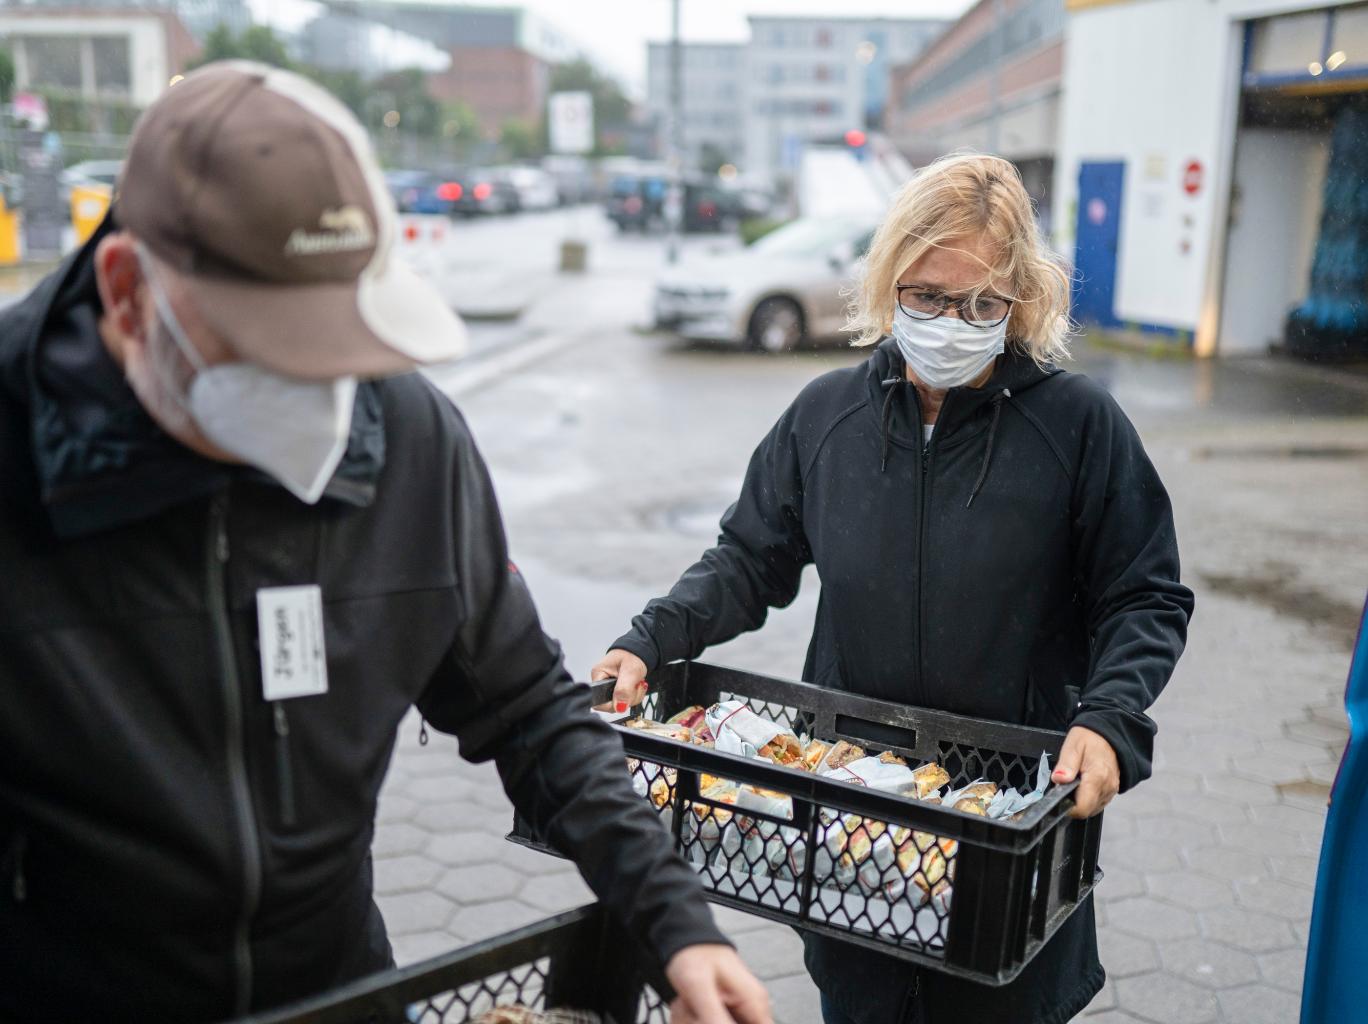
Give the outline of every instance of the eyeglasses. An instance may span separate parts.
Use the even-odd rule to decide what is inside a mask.
[[[987,329],[995,328],[1008,318],[1013,300],[1001,296],[985,295],[956,298],[939,291],[918,285],[896,285],[897,301],[902,311],[912,318],[920,320],[931,320],[943,315],[950,309],[954,309],[960,319],[976,327]]]

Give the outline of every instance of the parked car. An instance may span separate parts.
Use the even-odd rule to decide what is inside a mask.
[[[494,169],[486,168],[475,168],[460,175],[461,193],[456,202],[456,210],[463,215],[470,216],[489,214],[506,214],[520,209],[520,200],[517,190],[504,174]]]
[[[520,166],[498,169],[497,173],[516,192],[518,209],[523,210],[548,210],[556,207],[559,203],[559,196],[554,178],[541,168]]]
[[[664,205],[668,187],[666,180],[660,176],[619,175],[610,181],[608,198],[605,204],[605,214],[622,231],[636,230],[645,231],[664,226]]]
[[[398,170],[385,173],[386,183],[400,213],[453,215],[464,190],[458,176],[418,170]]]
[[[845,302],[841,291],[852,282],[856,262],[868,248],[876,223],[860,218],[801,219],[785,225],[738,252],[686,263],[666,271],[657,281],[654,299],[655,325],[691,339],[743,343],[749,348],[773,352],[790,351],[804,342],[839,337],[844,320]]]
[[[558,200],[561,205],[573,205],[593,201],[595,194],[593,171],[587,159],[581,156],[565,155],[549,155],[542,160],[542,167],[553,179],[557,188]]]
[[[122,160],[91,160],[78,163],[64,169],[59,176],[60,185],[67,190],[76,186],[101,186],[112,189],[116,182],[122,167]]]

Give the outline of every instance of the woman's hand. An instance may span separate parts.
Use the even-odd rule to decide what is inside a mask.
[[[1074,795],[1075,806],[1071,812],[1073,818],[1088,818],[1100,812],[1118,793],[1120,784],[1119,764],[1115,752],[1107,740],[1097,732],[1081,726],[1074,726],[1068,732],[1052,777],[1055,783],[1069,783],[1076,777],[1081,778]]]
[[[590,675],[591,683],[615,677],[614,701],[623,711],[628,706],[642,703],[648,690],[646,679],[647,666],[639,657],[625,650],[613,649],[592,668]]]
[[[745,966],[731,947],[720,945],[696,945],[682,949],[673,956],[666,967],[666,974],[677,995],[671,1006],[671,1024],[772,1024],[770,1002],[767,991]]]

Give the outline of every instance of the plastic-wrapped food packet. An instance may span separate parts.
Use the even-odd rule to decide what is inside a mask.
[[[790,731],[755,713],[741,700],[729,700],[714,705],[706,711],[706,722],[715,739],[715,746],[717,750],[746,757],[767,759],[783,765],[792,766],[801,764],[802,750],[797,737]]]

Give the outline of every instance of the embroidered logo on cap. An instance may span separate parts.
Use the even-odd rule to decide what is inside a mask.
[[[362,250],[374,245],[374,233],[366,214],[359,206],[347,205],[337,208],[324,210],[319,219],[320,231],[310,232],[298,227],[291,234],[285,247],[285,253],[292,255],[311,255]]]

